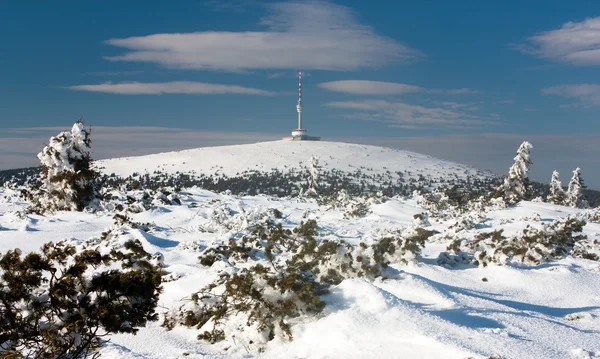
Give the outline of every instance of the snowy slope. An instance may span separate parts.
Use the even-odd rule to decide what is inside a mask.
[[[325,298],[327,305],[323,313],[315,318],[303,318],[292,326],[293,342],[278,338],[268,343],[265,353],[254,353],[242,336],[225,350],[223,346],[207,344],[197,340],[198,330],[178,327],[168,332],[157,323],[152,323],[135,335],[113,335],[102,353],[102,358],[253,358],[487,358],[493,355],[514,359],[593,358],[600,350],[600,267],[598,262],[569,258],[557,262],[526,268],[503,266],[446,268],[438,265],[435,260],[447,243],[433,241],[427,244],[422,258],[415,264],[393,266],[398,272],[397,278],[382,280],[349,279],[334,287]],[[356,244],[373,236],[378,230],[411,226],[414,214],[424,211],[414,200],[393,199],[373,207],[373,213],[363,218],[345,220],[341,212],[320,207],[315,202],[265,197],[236,197],[192,188],[182,198],[182,206],[157,206],[148,211],[131,215],[135,221],[156,223],[156,230],[147,233],[132,229],[130,235],[140,240],[149,253],[161,252],[164,256],[167,271],[178,276],[177,280],[165,282],[159,310],[165,311],[186,301],[192,292],[200,289],[216,277],[225,264],[220,261],[209,268],[199,264],[197,258],[203,248],[225,241],[245,227],[243,221],[236,220],[242,214],[250,215],[274,207],[283,213],[285,227],[292,228],[307,218],[317,219],[321,239],[341,239]],[[47,241],[67,238],[75,242],[98,236],[112,221],[111,211],[93,214],[60,212],[54,215],[20,217],[14,212],[27,204],[13,199],[9,190],[0,190],[0,253],[19,246],[25,251],[34,250]],[[503,228],[513,233],[528,225],[539,225],[531,219],[536,214],[546,222],[581,210],[538,203],[523,202],[516,207],[487,213],[489,229]],[[212,223],[215,211],[224,206],[232,209],[231,226],[218,226],[211,232],[201,230]],[[591,239],[599,239],[600,224],[587,224],[585,231]],[[432,221],[433,228],[443,232],[449,230],[448,222]]]
[[[152,173],[156,170],[171,174],[178,172],[187,173],[222,174],[228,176],[233,176],[247,170],[267,172],[273,169],[285,170],[291,168],[297,168],[301,165],[307,166],[312,155],[318,156],[322,167],[326,169],[335,169],[346,172],[354,172],[360,169],[365,173],[374,174],[401,171],[411,171],[410,177],[415,177],[420,174],[437,178],[454,173],[460,178],[471,176],[491,175],[463,165],[411,152],[388,148],[337,142],[317,141],[275,141],[252,144],[201,148],[142,156],[118,158],[98,161],[97,165],[108,175],[114,173],[119,176],[127,176],[135,172],[142,173]]]

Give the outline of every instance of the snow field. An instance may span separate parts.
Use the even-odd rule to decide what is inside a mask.
[[[570,258],[533,267],[490,266],[485,268],[467,266],[448,268],[437,265],[436,257],[448,244],[432,238],[415,264],[393,266],[394,277],[384,280],[349,279],[334,287],[325,298],[327,305],[322,314],[315,318],[299,318],[292,325],[293,342],[278,337],[268,343],[264,353],[254,353],[241,335],[232,346],[210,345],[197,340],[198,330],[179,327],[167,332],[158,322],[141,329],[137,335],[113,335],[101,354],[104,358],[326,358],[486,358],[494,354],[507,358],[590,358],[600,351],[600,267],[597,262]],[[159,310],[164,312],[188,300],[190,295],[215,279],[220,270],[234,270],[222,261],[205,268],[196,258],[207,247],[223,242],[247,230],[244,218],[253,218],[271,207],[283,212],[285,227],[290,228],[309,218],[317,219],[321,239],[343,239],[350,243],[369,242],[380,231],[413,225],[413,215],[424,211],[414,200],[395,199],[373,206],[373,212],[364,218],[344,219],[341,212],[320,207],[314,202],[272,198],[264,196],[240,197],[213,193],[197,189],[188,189],[181,206],[157,206],[148,211],[130,215],[134,221],[154,223],[156,229],[147,233],[140,230],[131,230],[129,235],[140,240],[149,253],[162,253],[170,279],[165,282]],[[84,213],[62,212],[46,216],[19,216],[16,211],[27,204],[14,200],[9,190],[1,190],[0,199],[0,252],[19,247],[25,252],[39,249],[44,242],[65,239],[77,242],[96,236],[112,224],[112,213]],[[517,207],[485,213],[487,228],[463,231],[465,235],[502,228],[508,233],[515,233],[529,224],[538,227],[537,214],[542,221],[549,221],[582,211],[542,203],[522,202]],[[433,229],[450,232],[449,226],[453,221],[438,221],[431,219]],[[589,238],[597,238],[600,225],[588,224],[584,229]],[[230,215],[216,225],[214,218],[225,206],[231,210]],[[187,206],[197,202],[197,207]]]

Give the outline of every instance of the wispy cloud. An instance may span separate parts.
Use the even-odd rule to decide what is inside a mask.
[[[503,100],[498,100],[497,103],[500,104],[514,104],[515,102],[514,100],[510,99],[507,99]]]
[[[468,109],[473,106],[469,104],[467,108],[463,108],[454,102],[440,103],[438,107],[428,107],[408,104],[401,102],[393,102],[381,100],[361,100],[354,101],[328,102],[326,106],[335,108],[359,111],[344,116],[348,118],[374,121],[384,123],[391,127],[410,129],[445,128],[472,128],[481,126],[487,124],[497,124],[497,120],[493,121],[484,119],[466,111],[471,111],[476,109]]]
[[[394,82],[389,82],[362,80],[341,80],[322,83],[318,85],[319,87],[329,91],[346,93],[360,95],[397,95],[409,93],[422,92],[433,94],[451,94],[455,95],[464,94],[474,94],[479,92],[476,90],[466,88],[454,89],[427,89],[422,87]]]
[[[339,92],[362,95],[384,95],[401,94],[417,92],[422,92],[424,89],[420,87],[398,83],[374,81],[358,80],[345,80],[341,81],[336,81],[321,83],[317,86],[329,91]]]
[[[479,94],[480,92],[479,90],[467,88],[461,88],[457,89],[431,89],[426,92],[438,94],[449,94],[453,95],[472,94]]]
[[[98,76],[131,76],[138,75],[143,73],[143,71],[139,71],[135,70],[137,71],[98,71],[84,73],[87,75]]]
[[[275,93],[259,89],[233,85],[227,85],[185,81],[174,81],[176,82],[152,83],[131,82],[119,83],[108,83],[98,84],[78,85],[66,87],[71,90],[78,91],[99,92],[126,95],[149,95],[172,94],[204,94],[208,95],[217,94],[240,94],[269,96]]]
[[[244,12],[250,7],[257,4],[257,0],[205,0],[204,5],[214,11],[240,12]]]
[[[598,106],[600,105],[600,84],[568,84],[566,85],[561,85],[545,88],[541,90],[542,94],[547,95],[554,95],[566,98],[577,100],[578,103],[566,105],[567,106],[581,106],[585,107]]]
[[[596,17],[587,19],[581,22],[567,22],[558,29],[540,33],[527,39],[529,44],[521,44],[516,47],[523,52],[559,62],[577,65],[600,65],[600,17]]]
[[[276,72],[267,74],[267,78],[269,79],[290,78],[295,78],[299,75],[297,71],[279,71],[281,72]],[[310,72],[302,71],[302,76],[305,77],[309,77],[313,75]]]
[[[389,38],[379,35],[370,27],[359,23],[350,9],[344,6],[318,1],[278,3],[267,5],[270,15],[262,19],[260,25],[265,26],[267,31],[225,32],[166,33],[135,37],[106,40],[107,44],[131,50],[122,55],[105,58],[114,61],[126,61],[155,63],[172,68],[235,71],[245,71],[259,69],[294,69],[351,70],[359,68],[378,67],[390,63],[405,63],[414,61],[423,55],[420,52]]]

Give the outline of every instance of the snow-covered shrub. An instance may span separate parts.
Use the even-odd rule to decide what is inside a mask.
[[[343,216],[345,219],[358,218],[364,217],[372,213],[371,205],[383,203],[388,199],[380,192],[376,192],[369,194],[350,196],[345,190],[341,190],[334,196],[327,197],[321,196],[318,200],[319,205],[326,206],[331,209],[339,210],[343,212]]]
[[[568,189],[566,195],[565,204],[571,207],[584,208],[589,207],[588,203],[583,197],[583,188],[585,188],[582,177],[581,178],[580,168],[576,168],[573,172],[573,176],[570,181],[568,185]]]
[[[592,223],[600,223],[600,207],[595,207],[597,208],[587,210],[583,215],[585,220]]]
[[[167,188],[160,188],[154,192],[153,195],[152,205],[158,206],[165,205],[181,205],[181,201],[178,195],[174,191],[173,189]]]
[[[200,330],[199,339],[211,342],[243,340],[251,348],[259,351],[265,343],[277,337],[292,339],[291,326],[297,318],[320,313],[326,304],[321,297],[328,292],[328,288],[348,278],[362,277],[372,280],[378,277],[387,278],[389,265],[393,263],[406,263],[418,257],[427,239],[436,232],[418,228],[383,233],[372,241],[370,245],[363,243],[356,247],[341,240],[318,240],[318,227],[316,221],[309,220],[292,229],[284,229],[282,225],[271,219],[255,227],[248,235],[235,239],[231,239],[225,244],[206,249],[199,257],[200,264],[211,267],[218,261],[227,265],[216,281],[192,294],[190,302],[175,308],[165,316],[164,327],[171,328],[177,325],[195,327]]]
[[[149,262],[150,256],[143,249],[139,241],[130,240],[124,243],[123,247],[109,251],[98,248],[79,249],[63,241],[45,244],[40,253],[31,252],[23,258],[19,249],[9,251],[0,257],[0,357],[17,358],[83,358],[94,352],[101,345],[100,338],[105,333],[134,333],[148,322],[157,319],[156,308],[161,287],[160,269]]]
[[[251,347],[255,343],[260,346],[279,335],[292,339],[289,320],[307,314],[319,314],[326,304],[319,297],[327,293],[326,287],[315,281],[312,275],[296,267],[291,266],[283,270],[258,264],[250,268],[246,268],[231,275],[225,274],[206,288],[192,295],[191,301],[176,310],[165,318],[164,327],[171,328],[178,324],[200,329],[199,339],[214,343],[238,336],[238,340],[243,340],[245,333],[235,331],[226,321],[237,321],[241,327],[250,327],[259,334],[245,341]]]
[[[442,218],[446,218],[454,216],[456,212],[451,203],[449,198],[442,188],[436,188],[434,191],[421,193],[417,191],[413,192],[413,197],[417,200],[417,204],[418,204],[428,211],[429,216],[433,217]]]
[[[445,237],[451,242],[448,246],[446,251],[442,252],[438,255],[437,262],[440,265],[448,267],[453,267],[460,264],[467,264],[471,265],[476,263],[473,254],[465,252],[461,250],[461,245],[464,239],[455,235],[452,237]]]
[[[424,212],[425,213],[420,213],[413,215],[413,219],[412,222],[415,227],[427,227],[431,226],[431,223],[430,223],[428,214]]]
[[[530,151],[533,147],[529,142],[524,141],[520,146],[514,159],[514,163],[509,170],[509,173],[499,190],[502,196],[508,204],[513,204],[518,202],[526,196],[527,174],[529,167],[532,163],[530,160]]]
[[[447,248],[447,253],[442,253],[438,259],[438,263],[450,264],[454,261],[462,263],[470,259],[474,265],[485,266],[492,263],[499,264],[519,264],[534,265],[562,258],[568,255],[589,259],[597,260],[598,256],[588,251],[589,245],[587,238],[582,232],[585,221],[575,217],[569,217],[546,224],[540,229],[529,226],[516,236],[510,237],[504,237],[502,229],[478,234],[471,240],[460,238],[453,241]]]
[[[550,185],[550,190],[549,194],[547,198],[547,202],[550,203],[560,205],[564,205],[566,200],[566,194],[562,186],[561,182],[559,178],[559,172],[555,170],[552,174]]]
[[[151,223],[145,223],[137,222],[133,221],[130,217],[118,213],[113,216],[114,224],[117,228],[125,226],[134,229],[138,229],[144,232],[148,232],[156,228],[155,224]]]
[[[490,211],[499,210],[507,208],[507,204],[502,197],[491,198],[486,196],[480,196],[480,197],[468,203],[468,210],[474,212],[481,212],[481,213]]]
[[[77,121],[70,131],[61,132],[56,136],[50,138],[49,142],[38,155],[43,167],[41,176],[42,184],[40,189],[35,195],[30,211],[44,213],[42,212],[64,210],[71,211],[80,211],[97,197],[97,180],[99,173],[92,167],[91,150],[91,130],[85,128],[82,121]]]
[[[415,260],[420,256],[422,247],[424,248],[426,241],[433,235],[440,232],[419,228],[409,229],[403,231],[394,231],[383,237],[378,239],[372,244],[370,249],[366,248],[362,255],[369,254],[376,266],[380,267],[380,271],[385,270],[389,264],[396,263],[407,263]]]
[[[471,230],[477,228],[478,224],[478,222],[469,216],[461,216],[461,217],[457,219],[457,221],[450,225],[448,228],[453,230],[454,232],[458,232],[467,230]]]

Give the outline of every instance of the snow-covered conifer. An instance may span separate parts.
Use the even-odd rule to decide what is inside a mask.
[[[547,202],[559,205],[565,205],[566,194],[562,186],[561,182],[559,178],[559,172],[555,170],[552,174],[550,185],[550,192],[547,198]]]
[[[97,195],[96,182],[99,173],[92,168],[91,149],[91,129],[86,129],[80,119],[73,126],[71,130],[62,132],[50,138],[49,142],[37,156],[40,160],[43,167],[41,177],[42,183],[36,204],[32,210],[40,211],[73,210],[81,211]]]
[[[568,189],[566,195],[566,205],[573,207],[584,208],[588,207],[587,201],[584,200],[582,191],[585,186],[583,182],[583,178],[581,176],[580,169],[578,166],[573,172],[573,176],[570,181],[568,185]]]
[[[524,198],[526,191],[527,174],[529,167],[532,163],[530,160],[530,151],[533,147],[528,141],[524,141],[520,146],[514,159],[514,163],[509,170],[509,173],[502,186],[503,194],[508,203],[516,203]]]
[[[317,158],[314,154],[311,158],[308,188],[304,195],[310,197],[314,197],[318,196],[318,187],[319,169],[320,169],[318,156]]]

